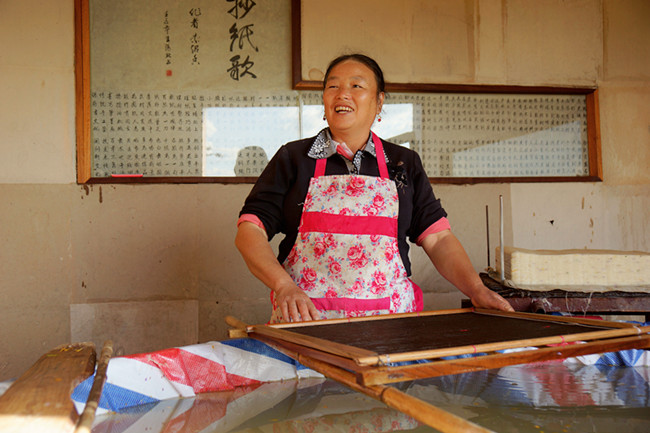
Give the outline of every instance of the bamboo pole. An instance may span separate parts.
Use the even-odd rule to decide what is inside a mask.
[[[469,354],[492,352],[499,350],[558,344],[634,335],[639,335],[639,328],[621,328],[614,329],[588,332],[553,336],[507,341],[435,349],[362,357],[355,358],[356,363],[363,366],[378,365],[384,365],[396,362],[413,361],[417,360],[441,358],[447,356],[455,356]]]
[[[106,373],[109,361],[113,353],[113,342],[107,339],[104,343],[98,363],[94,380],[86,404],[75,429],[75,433],[90,433],[95,416],[97,408],[99,404],[103,387],[106,379]]]
[[[357,372],[357,380],[364,385],[371,385],[391,383],[478,371],[503,367],[513,365],[562,359],[577,356],[631,349],[644,349],[650,347],[650,335],[640,335],[576,344],[549,347],[533,348],[529,350],[506,353],[498,353],[468,358],[432,361],[428,363],[386,367],[366,368]]]
[[[491,253],[490,250],[490,245],[489,224],[489,210],[488,205],[485,206],[486,224],[486,234],[487,256],[487,268],[490,268],[491,263],[490,262]]]
[[[398,313],[368,316],[349,318],[327,319],[299,322],[287,322],[281,323],[264,325],[266,326],[279,329],[323,325],[360,322],[397,319],[412,317],[420,317],[440,315],[458,314],[472,312],[474,308],[461,308],[459,309],[452,309],[425,311],[406,313]]]
[[[504,221],[503,200],[503,196],[499,194],[499,200],[500,206],[499,204],[500,214],[499,212],[500,228],[499,232],[500,238],[500,280],[503,285],[505,278],[505,256],[504,249],[505,251],[504,232]]]
[[[607,327],[612,328],[637,328],[641,330],[641,332],[650,332],[650,327],[640,327],[637,325],[630,323],[609,321],[582,317],[568,316],[555,316],[543,314],[526,312],[510,312],[477,308],[473,311],[480,314],[504,317],[511,317],[542,321],[578,324],[592,326],[603,328]]]

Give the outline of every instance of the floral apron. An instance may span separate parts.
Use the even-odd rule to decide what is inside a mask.
[[[310,298],[325,318],[353,317],[393,313],[418,311],[422,310],[422,291],[408,277],[399,252],[397,239],[399,203],[396,185],[389,177],[381,140],[372,132],[372,137],[375,145],[380,177],[360,175],[339,175],[325,176],[326,159],[317,160],[314,176],[311,180],[305,200],[297,239],[283,265],[294,281]],[[272,294],[273,313],[271,323],[282,322],[282,314]]]

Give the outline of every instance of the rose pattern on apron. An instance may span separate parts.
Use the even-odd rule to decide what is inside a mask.
[[[398,249],[397,232],[399,201],[395,182],[389,179],[381,140],[373,133],[380,173],[380,177],[361,175],[325,175],[326,158],[317,160],[315,174],[311,180],[305,200],[297,239],[283,265],[294,281],[309,296],[325,318],[355,317],[382,314],[418,311],[422,309],[421,291],[408,277]],[[282,314],[272,295],[273,308],[272,323],[281,322]]]

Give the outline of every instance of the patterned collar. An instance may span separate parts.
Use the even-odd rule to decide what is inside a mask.
[[[324,128],[319,133],[313,143],[308,152],[308,156],[315,159],[327,158],[337,153],[336,149],[337,143],[332,139],[328,128]],[[376,157],[376,152],[374,142],[372,139],[372,135],[370,134],[363,152],[366,152],[370,154],[374,157]],[[357,152],[355,155],[359,154],[361,152]]]

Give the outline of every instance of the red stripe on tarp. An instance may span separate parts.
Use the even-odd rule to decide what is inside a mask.
[[[389,217],[375,216],[362,216],[338,215],[321,212],[303,212],[300,232],[336,233],[340,234],[383,235],[393,237],[397,237],[397,219]]]
[[[239,387],[232,392],[207,395],[193,401],[191,408],[167,422],[161,432],[162,433],[195,432],[199,432],[204,430],[222,418],[227,414],[227,408],[230,403],[243,396],[256,390],[261,384],[248,387]]]
[[[178,348],[172,348],[147,354],[126,356],[156,367],[160,369],[168,380],[192,387],[195,393],[231,390],[238,386],[259,384],[259,381],[233,374],[227,372],[224,365],[218,363]]]
[[[586,388],[580,379],[574,375],[568,367],[560,362],[549,374],[548,370],[534,366],[524,366],[523,368],[527,370],[531,370],[531,375],[535,377],[537,383],[544,384],[544,388],[550,395],[555,403],[561,407],[574,407],[597,406],[588,388]]]
[[[382,310],[390,310],[390,300],[389,296],[384,298],[367,299],[349,298],[310,298],[318,310],[332,310],[355,311]]]

